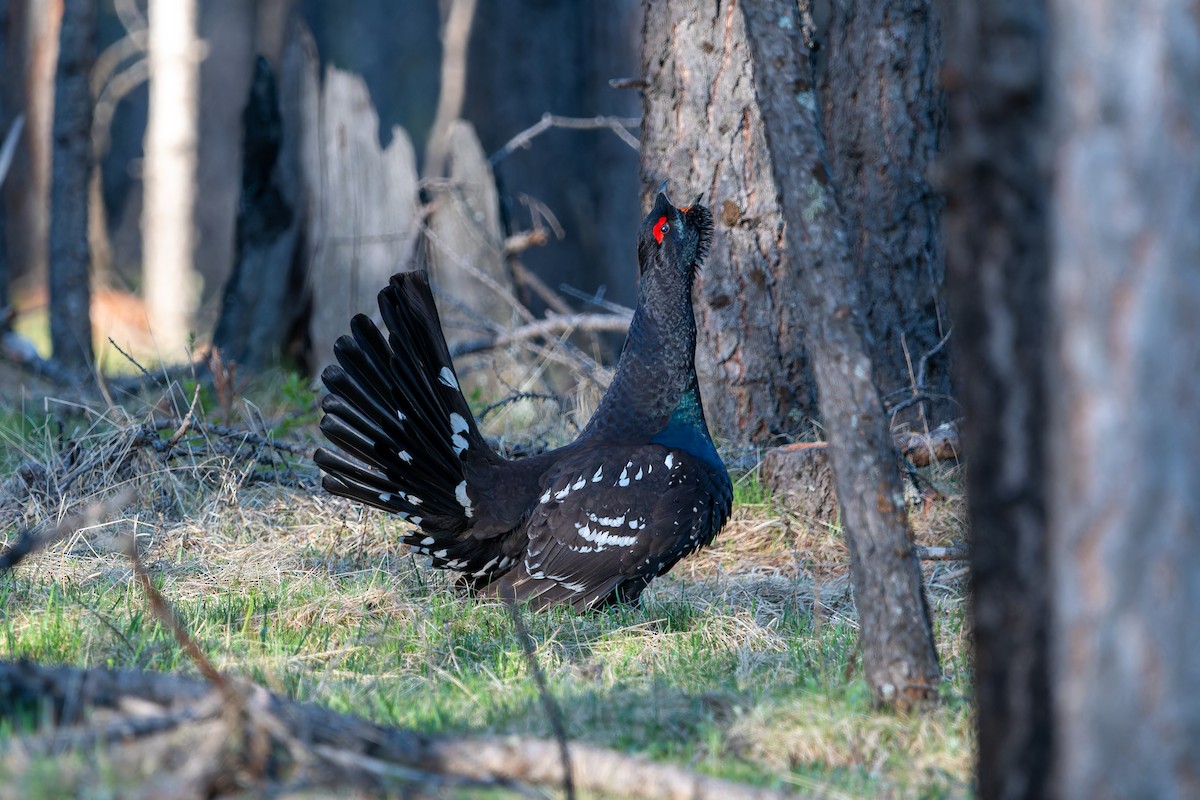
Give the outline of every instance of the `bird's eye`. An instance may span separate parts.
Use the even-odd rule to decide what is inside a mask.
[[[662,216],[656,223],[653,228],[653,234],[657,243],[662,244],[665,234],[670,231],[670,227],[665,216]]]

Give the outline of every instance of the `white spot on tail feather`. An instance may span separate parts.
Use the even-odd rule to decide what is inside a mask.
[[[667,468],[672,468],[674,460],[672,455],[674,454],[668,453],[665,458],[664,462]]]
[[[551,495],[551,490],[548,488],[545,492],[540,498],[540,503],[544,504],[549,502]]]
[[[601,465],[596,471],[593,476],[592,479],[593,482],[597,482],[601,480],[603,472],[603,466]]]
[[[469,444],[466,439],[456,432],[451,438],[451,443],[456,455],[459,456],[469,448]]]
[[[397,455],[400,459],[406,463],[411,464],[412,462],[412,457],[410,453],[404,450],[399,450]]]
[[[464,479],[456,488],[455,493],[456,498],[464,510],[465,516],[469,518],[473,517],[473,510],[472,505],[467,493],[467,485]]]
[[[427,546],[431,545],[435,543],[434,537],[428,536],[423,538],[420,544],[423,546]]]
[[[439,373],[438,380],[443,384],[454,389],[459,389],[459,385],[455,376],[450,367],[444,365]]]
[[[452,432],[457,433],[465,432],[469,429],[469,425],[463,416],[453,411],[449,416],[450,423]]]

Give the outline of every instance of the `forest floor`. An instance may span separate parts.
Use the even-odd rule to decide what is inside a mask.
[[[467,598],[441,575],[422,568],[397,539],[399,521],[320,492],[316,470],[302,453],[316,444],[316,393],[294,378],[276,378],[242,390],[236,399],[200,392],[195,423],[174,440],[170,426],[145,432],[150,419],[184,418],[194,395],[189,383],[148,403],[46,398],[6,388],[0,401],[0,550],[22,526],[61,516],[130,486],[134,499],[111,520],[82,529],[0,576],[0,659],[196,674],[195,665],[151,612],[119,542],[132,535],[151,578],[216,667],[293,699],[424,733],[553,736],[552,725],[506,606]],[[876,711],[862,675],[845,544],[837,526],[813,525],[775,504],[750,471],[738,476],[734,517],[716,543],[650,586],[640,607],[585,614],[562,612],[523,615],[551,696],[558,702],[568,739],[609,747],[730,779],[816,797],[969,797],[974,748],[964,569],[956,562],[925,564],[926,584],[945,681],[939,706],[918,714]],[[0,724],[0,796],[124,795],[129,778],[104,769],[102,754],[84,754],[91,768],[29,767],[4,759],[5,739],[28,733],[13,722]],[[944,494],[912,515],[920,544],[961,543],[963,526],[956,470],[942,468],[931,478]],[[287,453],[237,431],[296,445]]]

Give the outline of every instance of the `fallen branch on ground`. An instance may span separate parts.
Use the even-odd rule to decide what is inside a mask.
[[[920,560],[933,560],[944,561],[965,560],[969,560],[969,550],[967,546],[957,545],[959,546],[939,547],[933,547],[915,546],[915,550],[917,555]]]
[[[403,786],[473,785],[501,788],[562,787],[564,776],[558,742],[531,738],[428,736],[412,731],[381,726],[329,710],[284,699],[260,687],[244,684],[245,708],[239,718],[225,713],[225,699],[219,690],[198,679],[149,672],[46,666],[25,662],[0,662],[0,716],[11,719],[52,720],[52,726],[10,737],[0,755],[0,769],[10,776],[21,774],[37,756],[92,760],[91,766],[130,780],[146,780],[133,770],[171,762],[171,774],[154,773],[153,781],[164,797],[212,792],[214,796],[282,791],[394,791]],[[674,800],[773,800],[791,795],[703,776],[674,765],[661,764],[600,747],[571,744],[574,784],[580,790],[630,798],[670,798]],[[262,737],[271,754],[253,784],[237,783],[253,776],[254,739]],[[197,746],[201,734],[207,742],[247,742],[241,752]]]
[[[57,525],[25,528],[18,533],[15,542],[0,555],[0,574],[13,569],[27,557],[72,534],[81,528],[98,524],[112,516],[126,506],[132,500],[132,491],[127,489],[110,498],[93,503],[82,511],[66,516]]]

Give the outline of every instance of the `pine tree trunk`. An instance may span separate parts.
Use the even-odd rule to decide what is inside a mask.
[[[1057,160],[1054,202],[1052,312],[1056,332],[1049,374],[1055,375],[1051,408],[1051,589],[1055,606],[1053,650],[1059,796],[1067,798],[1200,797],[1200,509],[1200,78],[1200,19],[1195,2],[1168,0],[1137,4],[1114,0],[1058,0],[1052,3],[1052,76],[1057,93],[1052,108]]]
[[[743,4],[744,25],[767,153],[785,225],[785,243],[793,259],[807,265],[792,276],[813,334],[809,343],[819,395],[819,409],[826,428],[851,559],[851,574],[860,622],[865,675],[877,701],[901,709],[937,698],[940,674],[917,561],[910,544],[896,455],[867,354],[855,278],[836,196],[831,189],[817,107],[810,53],[800,33],[801,23],[794,3],[779,1]]]
[[[1045,361],[1048,276],[1049,125],[1045,82],[1049,52],[1048,27],[1041,1],[960,3],[948,0],[943,3],[947,48],[946,80],[950,89],[950,149],[945,164],[948,200],[946,217],[947,283],[954,316],[959,395],[966,416],[963,428],[964,451],[970,454],[968,481],[979,762],[977,778],[980,798],[1047,797],[1054,746],[1048,664],[1049,578],[1046,566],[1047,502]]]
[[[77,371],[88,370],[93,360],[90,302],[88,228],[88,191],[92,162],[91,134],[92,106],[89,79],[96,52],[96,0],[64,0],[63,4],[53,121],[52,181],[50,215],[50,268],[49,273],[50,327],[53,356],[63,366]]]
[[[832,3],[826,50],[826,71],[822,82],[825,135],[862,298],[876,382],[889,408],[908,402],[908,409],[897,414],[897,422],[938,424],[959,414],[951,400],[949,349],[942,341],[951,328],[943,306],[944,263],[940,232],[941,195],[930,185],[929,171],[942,139],[944,104],[939,79],[942,45],[940,27],[930,0],[863,0],[851,3]],[[929,399],[913,404],[914,391]],[[926,371],[920,375],[921,359],[926,357]]]
[[[198,48],[196,37],[196,0],[149,0],[150,105],[146,136],[143,223],[143,268],[145,296],[153,334],[161,356],[167,361],[184,359],[195,310],[195,283],[192,261],[195,236],[193,218],[196,188]]]
[[[675,201],[689,203],[699,192],[713,208],[715,227],[710,254],[697,281],[696,311],[699,333],[696,363],[707,418],[717,435],[743,445],[799,432],[806,418],[816,418],[816,392],[805,346],[814,323],[803,315],[801,292],[793,277],[804,265],[789,259],[772,171],[739,2],[723,3],[715,14],[689,0],[666,0],[646,14],[643,41],[644,110],[641,138],[641,179],[647,194],[667,179]]]

